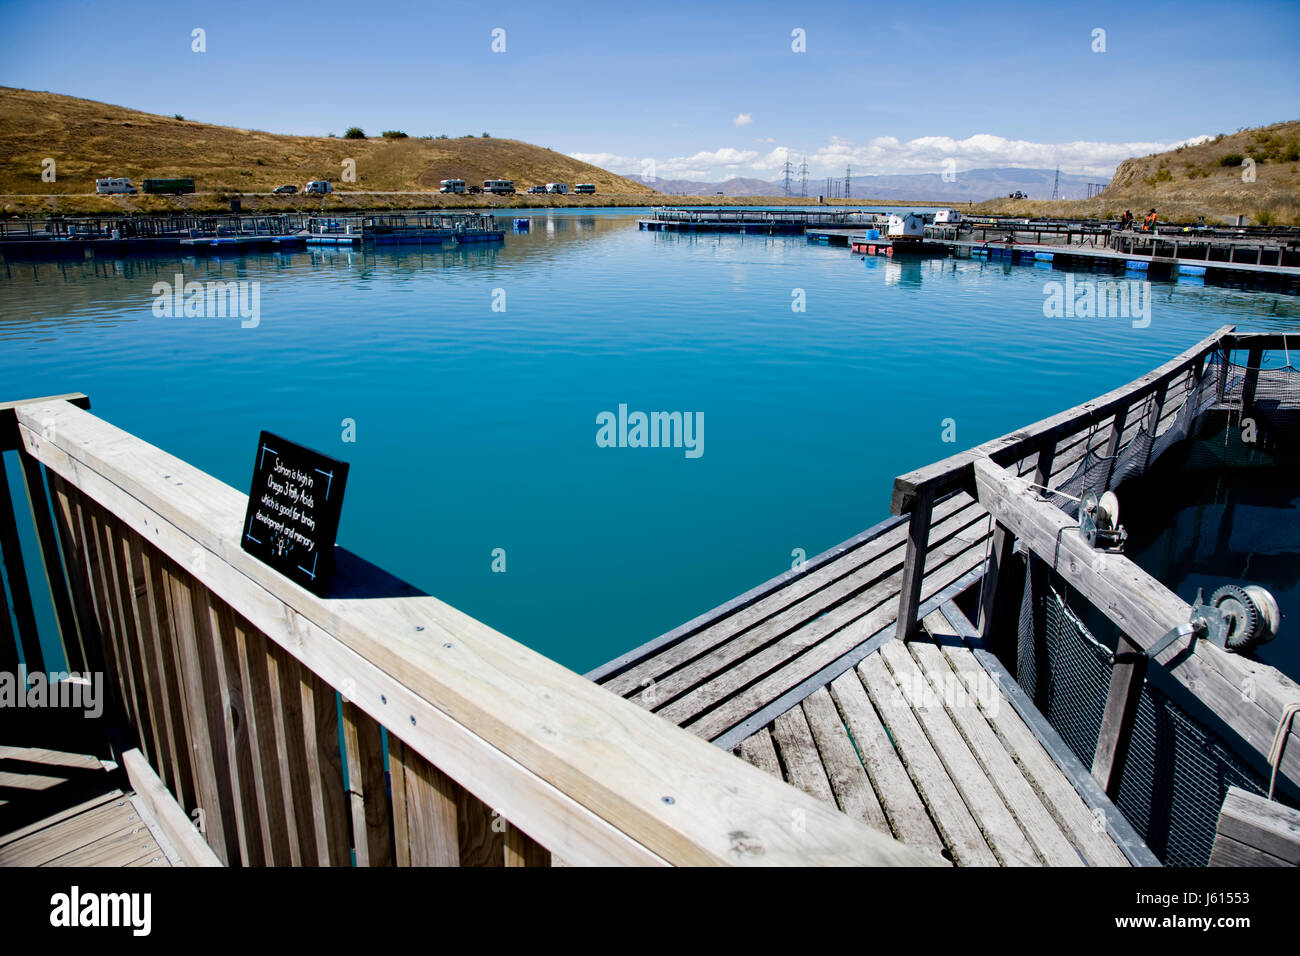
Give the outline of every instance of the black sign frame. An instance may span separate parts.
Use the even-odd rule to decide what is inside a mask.
[[[260,433],[240,541],[241,549],[314,594],[325,597],[334,571],[334,551],[349,468],[349,464],[265,430]]]

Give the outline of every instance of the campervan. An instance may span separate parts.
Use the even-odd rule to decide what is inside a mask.
[[[569,184],[565,183],[547,183],[544,190],[549,193],[564,195],[569,193]]]
[[[104,178],[96,180],[96,194],[134,194],[138,191],[132,184],[130,178]]]
[[[466,181],[459,179],[447,179],[440,181],[440,193],[451,194],[462,194],[466,192]]]

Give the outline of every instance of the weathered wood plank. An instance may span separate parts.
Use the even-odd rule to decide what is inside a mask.
[[[827,688],[822,688],[805,699],[802,706],[836,800],[843,812],[883,832],[890,832],[888,820],[873,789],[867,773],[831,696]]]
[[[1277,865],[1300,866],[1300,811],[1236,787],[1230,787],[1220,813],[1210,865]],[[1240,851],[1230,852],[1228,847],[1220,847],[1221,841],[1232,841],[1240,847]],[[1253,853],[1268,857],[1254,862],[1245,861]],[[1235,863],[1225,863],[1225,856],[1233,859]]]
[[[863,661],[857,669],[871,700],[888,730],[915,786],[957,863],[961,865],[995,866],[999,862],[983,836],[978,824],[904,697],[901,689],[878,653]]]
[[[505,834],[505,866],[510,867],[547,867],[551,865],[551,853],[516,827],[509,824]]]
[[[980,763],[969,742],[963,737],[903,642],[891,641],[882,647],[879,656],[892,673],[904,699],[921,725],[932,747],[980,828],[988,845],[1005,865],[1036,866],[1041,863],[1018,821]]]
[[[740,743],[737,749],[740,756],[754,766],[765,771],[779,779],[784,779],[773,743],[770,731],[765,728]]]
[[[342,711],[356,862],[358,866],[392,866],[393,850],[390,829],[391,809],[384,772],[382,729],[379,724],[346,699]]]
[[[774,720],[772,735],[790,783],[806,793],[832,806],[836,805],[834,795],[822,764],[820,756],[801,708],[797,706]]]
[[[1084,861],[1045,806],[1024,772],[985,717],[981,704],[987,703],[990,709],[1010,708],[1010,704],[997,692],[990,701],[988,692],[994,688],[993,682],[984,674],[984,697],[968,692],[935,643],[932,628],[942,633],[947,622],[941,613],[936,612],[925,620],[927,634],[910,642],[908,649],[965,740],[1007,808],[1011,811],[1037,855],[1049,866],[1082,866]]]
[[[144,801],[157,822],[186,865],[200,867],[221,866],[219,859],[138,750],[130,749],[123,753],[122,762],[136,796]]]
[[[900,595],[895,636],[899,640],[904,640],[914,632],[916,627],[925,570],[934,499],[933,489],[925,487],[918,489],[912,503],[907,538],[907,545],[900,586]]]
[[[1093,777],[1112,800],[1118,796],[1123,770],[1145,680],[1147,658],[1141,649],[1121,634],[1113,667],[1091,771]]]
[[[457,825],[457,792],[460,788],[445,774],[394,738],[390,736],[390,763],[400,764],[404,790],[403,799],[405,819],[398,831],[398,865],[421,866],[460,866],[460,842]]]

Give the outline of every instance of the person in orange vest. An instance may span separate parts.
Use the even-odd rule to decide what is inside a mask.
[[[1152,208],[1144,219],[1142,230],[1146,232],[1154,233],[1156,228],[1157,220],[1156,210]]]

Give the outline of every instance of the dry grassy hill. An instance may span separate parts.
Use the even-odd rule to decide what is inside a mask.
[[[1137,217],[1153,206],[1165,221],[1189,221],[1203,215],[1207,222],[1234,223],[1240,214],[1251,224],[1300,224],[1300,121],[1291,121],[1219,136],[1203,144],[1182,147],[1168,152],[1128,159],[1120,164],[1109,186],[1095,199],[1063,202],[997,200],[977,205],[975,211],[1016,215],[1044,215],[1116,217],[1129,207]],[[1243,181],[1248,158],[1254,161],[1254,181]]]
[[[60,208],[65,211],[99,209],[211,208],[236,194],[265,193],[282,184],[327,178],[341,194],[330,202],[352,206],[347,193],[436,193],[440,179],[461,178],[471,183],[499,177],[515,180],[518,188],[554,181],[594,183],[598,199],[648,201],[654,194],[648,187],[548,149],[515,140],[465,136],[447,139],[417,138],[415,129],[407,139],[382,139],[374,129],[366,140],[281,135],[165,117],[64,95],[0,87],[0,192],[6,211]],[[143,178],[193,177],[201,195],[174,200],[164,197],[92,197],[96,177],[129,176],[138,187]],[[43,158],[55,159],[57,178],[53,184],[41,179]],[[428,205],[432,197],[412,196],[374,205]],[[342,161],[355,159],[356,183],[342,181]],[[287,205],[301,200],[268,198],[264,206]],[[57,199],[34,198],[56,193]]]

